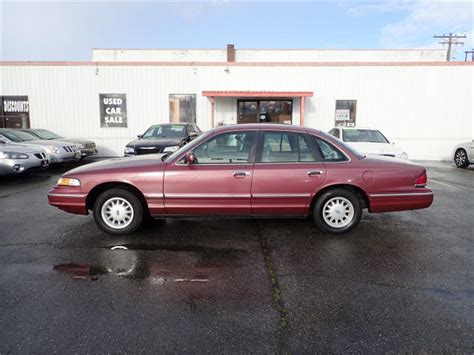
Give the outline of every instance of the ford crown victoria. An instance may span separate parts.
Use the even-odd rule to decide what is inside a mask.
[[[268,124],[239,125],[218,127],[202,135],[173,153],[141,156],[134,159],[120,158],[94,163],[74,169],[64,174],[48,195],[50,204],[70,213],[87,214],[91,211],[98,226],[110,234],[125,234],[135,231],[147,215],[157,218],[190,216],[303,217],[310,215],[322,231],[332,233],[347,232],[358,224],[364,208],[373,213],[428,208],[433,200],[433,192],[426,187],[427,177],[425,169],[421,166],[397,159],[365,157],[339,140],[320,131],[304,127]]]

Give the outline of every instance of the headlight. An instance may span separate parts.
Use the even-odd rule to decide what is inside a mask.
[[[124,152],[126,154],[134,154],[135,152],[134,147],[130,147],[126,146]]]
[[[403,152],[399,154],[398,157],[400,159],[407,160],[408,158],[408,154],[405,152]]]
[[[164,152],[174,152],[178,150],[179,148],[179,146],[167,146],[169,147],[165,147],[163,151]]]
[[[28,159],[28,155],[26,154],[15,152],[0,152],[0,159]]]
[[[46,149],[47,152],[51,154],[58,154],[60,153],[60,149],[58,147],[54,146],[48,146]]]
[[[59,179],[57,183],[58,186],[72,186],[76,187],[80,186],[80,180],[72,178],[63,178],[63,177]]]

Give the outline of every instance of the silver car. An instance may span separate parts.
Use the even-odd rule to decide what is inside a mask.
[[[66,138],[59,135],[51,131],[44,129],[22,129],[20,130],[26,132],[35,136],[42,140],[58,140],[70,142],[78,146],[80,150],[82,158],[89,156],[96,155],[98,151],[97,150],[95,142],[89,140],[77,138]]]
[[[46,151],[50,156],[50,164],[69,162],[72,161],[78,161],[81,157],[80,149],[75,145],[71,143],[61,141],[51,140],[46,141],[38,139],[34,136],[28,133],[19,130],[2,128],[0,131],[0,138],[11,143],[19,143],[33,147],[39,147]]]
[[[0,176],[5,175],[18,174],[28,172],[37,169],[46,169],[49,165],[49,155],[44,152],[40,147],[33,147],[16,143],[7,143],[0,138]]]

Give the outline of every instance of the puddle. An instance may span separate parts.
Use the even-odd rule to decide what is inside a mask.
[[[109,246],[102,247],[102,249],[119,250],[146,251],[164,251],[185,252],[208,253],[226,254],[231,253],[244,253],[247,251],[243,249],[227,248],[219,248],[207,247],[196,245],[166,245],[144,244],[137,244],[131,243],[129,244],[123,244],[119,245]]]
[[[74,279],[86,279],[97,280],[99,276],[112,275],[130,279],[145,280],[154,285],[162,285],[168,282],[205,284],[215,275],[227,270],[240,268],[244,265],[240,261],[241,255],[247,252],[241,249],[224,248],[224,249],[191,245],[186,246],[172,245],[128,244],[100,247],[105,250],[101,251],[97,257],[97,262],[93,264],[85,264],[74,262],[57,264],[52,267],[54,271],[71,274]],[[156,251],[179,252],[184,253],[178,256],[167,253],[147,253],[144,251]]]

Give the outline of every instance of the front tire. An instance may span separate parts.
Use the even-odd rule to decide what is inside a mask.
[[[461,148],[455,151],[454,160],[456,166],[460,168],[466,168],[468,167],[470,163],[467,156],[467,152],[463,149]]]
[[[323,193],[315,202],[313,210],[313,218],[319,229],[326,233],[337,234],[345,233],[353,228],[359,223],[362,213],[362,208],[360,200],[356,194],[346,189],[340,188],[335,188]]]
[[[122,188],[115,188],[106,191],[99,195],[94,204],[93,211],[94,219],[97,225],[104,231],[113,235],[120,235],[132,233],[138,229],[142,223],[144,214],[143,207],[139,199],[134,193]]]

